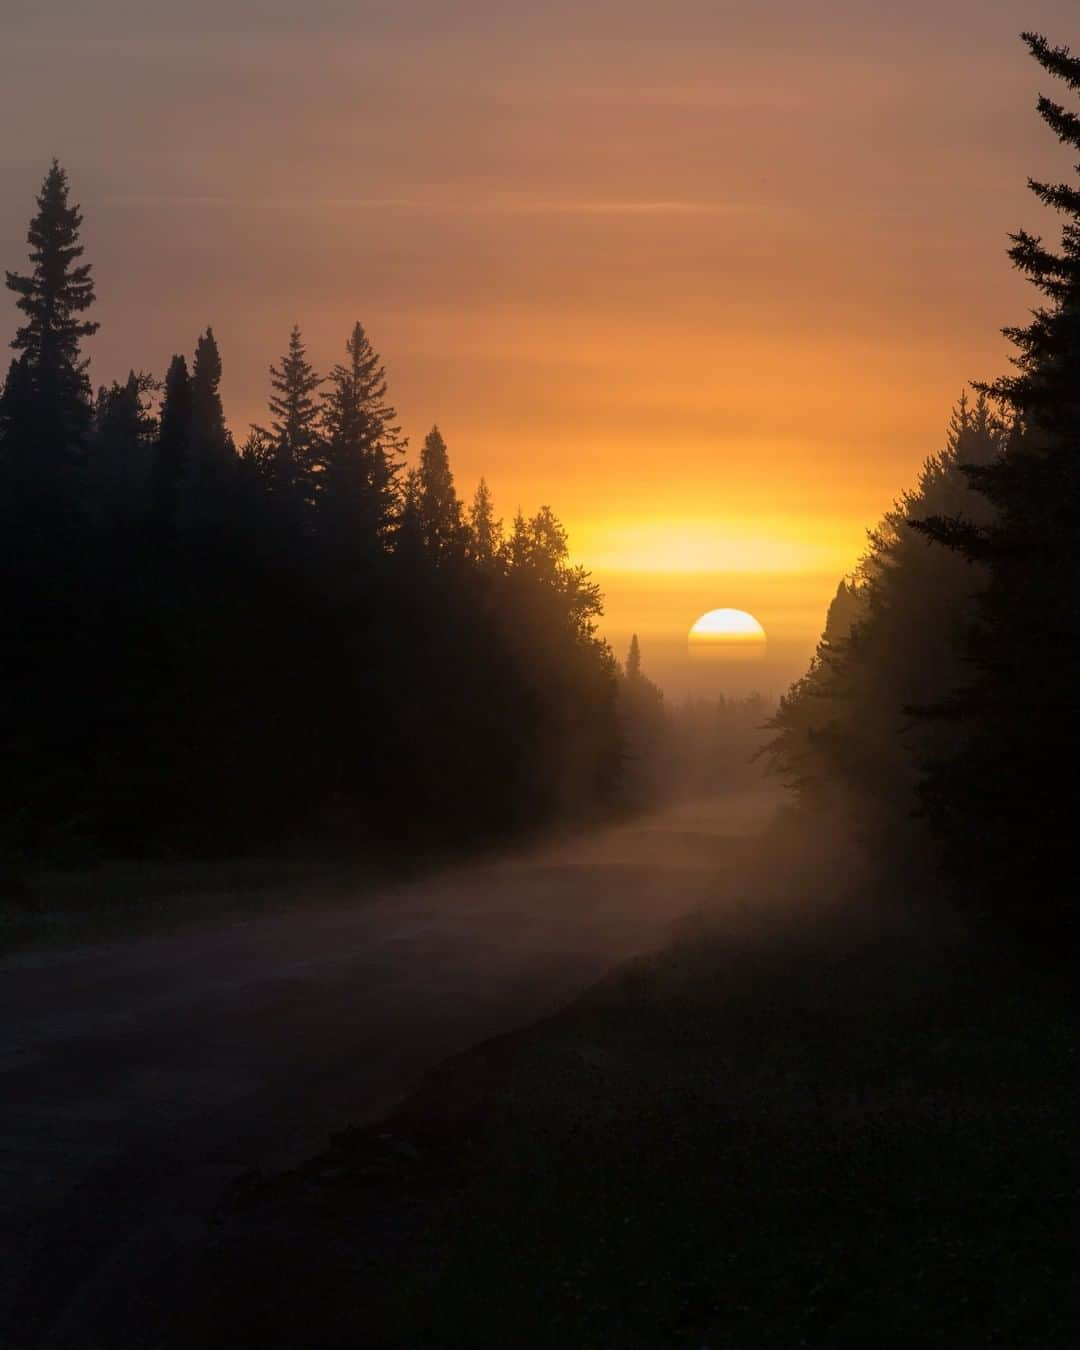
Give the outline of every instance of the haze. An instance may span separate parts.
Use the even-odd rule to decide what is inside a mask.
[[[1014,34],[1023,25],[1068,32],[1076,4],[956,0],[949,4],[772,3],[556,3],[537,8],[489,3],[246,3],[7,0],[0,21],[7,70],[0,92],[0,254],[21,256],[28,209],[50,156],[62,158],[87,213],[85,235],[97,280],[101,333],[91,345],[95,381],[121,376],[142,356],[161,374],[178,343],[213,322],[224,352],[226,409],[238,434],[264,411],[267,369],[299,320],[321,370],[337,359],[353,319],[361,317],[388,365],[392,395],[415,446],[437,418],[464,491],[484,472],[504,515],[551,500],[608,594],[607,631],[619,649],[639,627],[653,672],[676,686],[686,628],[701,611],[726,604],[753,611],[771,635],[767,682],[776,690],[803,666],[838,578],[856,560],[865,530],[941,441],[949,407],[968,378],[1001,369],[1006,350],[996,331],[1028,306],[1023,284],[1001,262],[1005,232],[1036,217],[1024,185],[1029,173],[1059,173],[1059,158],[1032,115],[1032,71]]]

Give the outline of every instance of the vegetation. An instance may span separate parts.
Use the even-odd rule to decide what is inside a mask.
[[[904,496],[875,533],[853,581],[843,586],[809,673],[786,697],[775,721],[771,757],[812,809],[843,801],[872,832],[897,841],[919,828],[934,860],[944,864],[960,900],[1045,946],[1073,950],[1078,933],[1073,891],[1072,793],[1065,782],[1074,750],[1075,692],[1080,674],[1080,628],[1076,605],[1080,582],[1080,186],[1031,182],[1038,200],[1065,217],[1059,252],[1025,230],[1014,235],[1009,256],[1041,295],[1029,324],[1004,330],[1016,348],[1015,372],[979,387],[975,408],[963,401],[954,417],[946,450],[927,464],[916,490]],[[1080,59],[1033,32],[1023,36],[1036,62],[1072,90],[1080,90]],[[1080,150],[1080,116],[1044,95],[1037,104],[1042,118],[1062,143]]]
[[[6,275],[24,317],[0,403],[0,527],[7,547],[0,588],[8,628],[0,690],[6,708],[0,844],[10,857],[245,853],[289,840],[438,845],[501,837],[567,817],[588,819],[619,805],[622,756],[614,660],[594,631],[601,597],[585,573],[570,563],[566,533],[547,506],[503,532],[483,482],[468,513],[458,497],[445,442],[436,428],[410,470],[381,360],[359,322],[348,337],[343,358],[323,379],[310,364],[299,327],[270,373],[269,421],[236,449],[222,406],[223,361],[212,328],[199,335],[192,362],[176,354],[162,383],[141,373],[92,394],[81,344],[97,327],[85,317],[96,298],[65,174],[52,165],[30,228],[30,270]]]

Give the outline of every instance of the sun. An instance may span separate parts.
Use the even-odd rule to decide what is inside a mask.
[[[723,608],[710,611],[700,617],[691,628],[688,637],[688,646],[691,657],[724,660],[763,660],[767,650],[767,638],[764,628],[753,616],[742,610]]]

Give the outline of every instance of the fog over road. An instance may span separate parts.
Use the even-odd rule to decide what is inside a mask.
[[[0,1339],[7,1347],[85,1347],[114,1344],[118,1326],[126,1326],[124,1345],[157,1345],[154,1307],[169,1286],[178,1287],[206,1237],[208,1217],[226,1187],[246,1169],[284,1167],[320,1149],[333,1129],[376,1117],[412,1086],[426,1067],[476,1042],[551,1013],[617,962],[661,944],[673,920],[707,897],[736,852],[727,841],[753,833],[769,810],[767,797],[699,804],[511,860],[479,865],[329,907],[304,908],[188,932],[15,956],[0,962]]]

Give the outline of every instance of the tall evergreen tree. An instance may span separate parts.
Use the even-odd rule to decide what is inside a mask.
[[[470,557],[475,561],[488,567],[499,554],[503,541],[502,522],[496,518],[493,498],[485,479],[481,477],[469,509],[468,524],[468,546]]]
[[[346,361],[332,368],[322,403],[322,433],[319,451],[317,504],[324,528],[369,544],[386,536],[395,512],[395,482],[406,443],[396,423],[396,412],[387,400],[387,383],[384,367],[360,323],[356,323],[346,344]]]
[[[261,454],[268,482],[273,492],[309,494],[319,442],[319,406],[313,396],[323,381],[308,361],[300,327],[294,326],[290,335],[289,346],[279,365],[270,367],[272,393],[269,403],[271,422],[269,430],[259,429],[263,438]]]
[[[641,678],[642,674],[640,645],[637,633],[632,635],[626,663],[626,677],[631,680],[637,680]]]
[[[79,240],[83,218],[79,206],[70,204],[68,177],[54,160],[37,199],[38,210],[27,232],[32,270],[27,274],[6,271],[6,284],[24,318],[11,345],[23,355],[22,377],[27,381],[21,392],[18,429],[11,413],[5,443],[11,449],[18,439],[24,450],[46,461],[65,457],[82,444],[91,420],[91,392],[80,342],[95,333],[99,325],[82,317],[96,299],[90,265],[79,261],[85,252]]]
[[[116,382],[99,390],[95,408],[91,444],[92,479],[104,503],[111,508],[132,511],[143,504],[151,458],[157,434],[157,423],[149,408],[148,399],[160,387],[152,377],[132,371],[124,383]]]
[[[1065,791],[1052,766],[1058,763],[1071,775],[1080,740],[1074,707],[1080,676],[1080,332],[1080,185],[1029,181],[1036,198],[1065,217],[1059,252],[1025,230],[1012,236],[1011,259],[1043,297],[1028,324],[1004,330],[1016,348],[1012,372],[986,388],[1014,419],[1005,454],[968,472],[973,483],[994,508],[985,523],[954,513],[934,513],[921,524],[928,535],[988,568],[988,577],[969,654],[977,676],[951,708],[965,729],[959,750],[938,760],[924,786],[924,801],[957,869],[993,908],[1044,930],[1080,932],[1072,893],[1076,794]],[[1080,90],[1080,59],[1031,31],[1023,35],[1034,60],[1073,91]],[[1037,110],[1059,140],[1080,151],[1080,115],[1041,95]]]
[[[175,523],[180,486],[188,471],[190,458],[192,391],[186,360],[183,355],[174,355],[166,376],[152,474],[152,495],[155,514],[160,524]]]
[[[197,342],[191,374],[190,447],[193,460],[200,463],[219,464],[231,458],[234,453],[234,447],[226,423],[220,389],[223,367],[219,348],[212,329],[208,327]]]
[[[447,447],[437,425],[427,436],[421,451],[418,486],[419,490],[418,503],[423,540],[426,550],[433,559],[441,561],[461,553],[464,546],[464,533],[461,503],[456,492]]]

